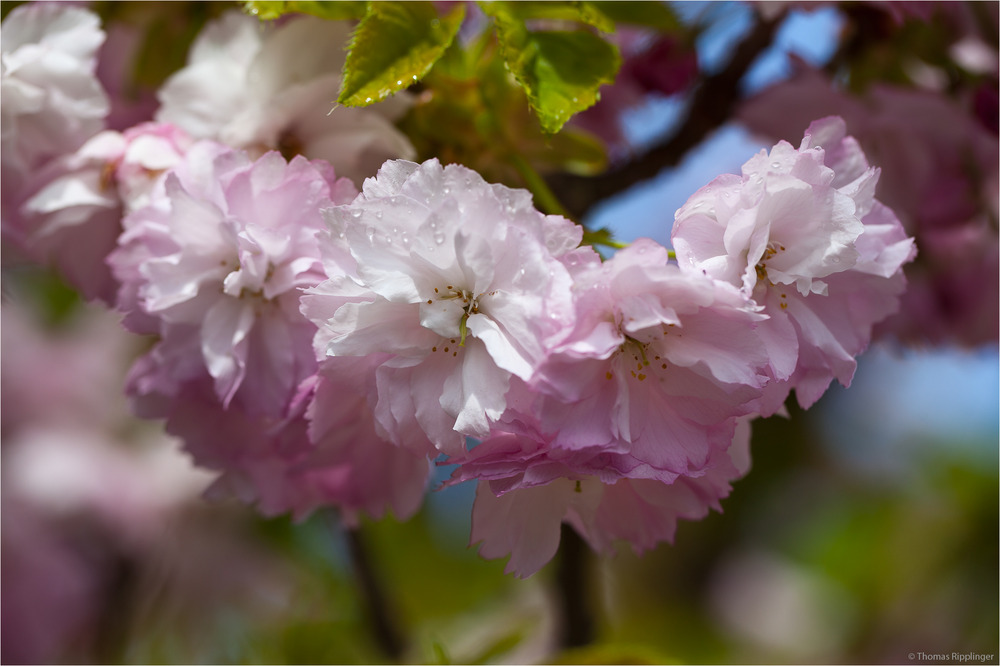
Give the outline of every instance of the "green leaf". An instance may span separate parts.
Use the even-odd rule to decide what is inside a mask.
[[[682,32],[684,28],[681,22],[669,6],[662,2],[651,2],[647,0],[596,0],[591,3],[596,9],[617,23],[624,23],[637,26],[649,27],[661,32],[673,33]]]
[[[356,0],[247,0],[244,5],[247,12],[263,20],[272,20],[289,13],[302,13],[333,20],[356,19],[363,17],[366,11],[366,5],[364,1]]]
[[[510,8],[510,3],[487,3],[482,8],[494,18],[503,57],[508,68],[527,93],[529,103],[539,116],[544,132],[555,133],[576,113],[593,105],[599,98],[598,90],[601,85],[612,83],[622,61],[617,48],[589,31],[529,31],[522,20]]]
[[[338,102],[347,106],[367,106],[413,84],[423,77],[451,44],[464,18],[466,8],[461,4],[445,16],[439,17],[432,2],[401,2],[375,1],[369,3],[367,12],[353,35],[345,63],[343,83]]]
[[[585,230],[581,245],[602,246],[617,249],[623,249],[629,244],[614,240],[611,230],[607,228],[602,228],[594,230]]]
[[[534,19],[548,19],[573,21],[592,26],[603,32],[609,33],[615,31],[615,24],[606,13],[601,11],[595,3],[587,1],[552,1],[525,0],[505,3],[507,9],[515,16],[523,20]]]

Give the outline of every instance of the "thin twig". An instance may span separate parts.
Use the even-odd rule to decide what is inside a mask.
[[[772,19],[759,19],[750,32],[734,50],[727,66],[721,71],[704,79],[693,95],[686,117],[673,135],[641,156],[612,171],[593,177],[556,174],[549,177],[549,185],[573,216],[579,219],[596,203],[622,191],[639,182],[655,177],[663,168],[677,164],[689,151],[700,143],[713,131],[729,120],[740,98],[739,82],[759,54],[769,46],[783,17],[779,16]]]

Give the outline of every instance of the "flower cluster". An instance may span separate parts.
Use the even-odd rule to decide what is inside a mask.
[[[297,17],[260,32],[255,19],[228,13],[197,39],[188,64],[161,89],[157,121],[115,133],[96,125],[67,141],[22,183],[3,221],[29,249],[56,263],[87,296],[115,304],[127,329],[156,339],[130,370],[127,389],[143,417],[162,418],[200,465],[221,473],[209,493],[237,495],[271,514],[336,506],[348,522],[360,514],[409,516],[418,511],[433,462],[457,465],[450,483],[479,482],[471,533],[486,557],[512,555],[507,569],[527,577],[556,553],[561,522],[568,522],[598,551],[624,539],[641,551],[673,537],[677,520],[703,517],[749,467],[750,421],[779,411],[792,389],[803,407],[814,403],[834,378],[847,386],[874,325],[896,309],[914,247],[891,210],[873,198],[878,175],[838,117],[815,121],[798,148],[783,142],[698,191],[676,215],[672,251],[644,238],[606,259],[584,244],[580,225],[535,209],[530,192],[490,183],[461,165],[407,161],[412,149],[384,117],[368,111],[322,108],[337,87],[339,43],[331,47],[329,22]],[[4,114],[42,133],[64,96],[59,76],[9,71],[4,51]],[[38,21],[39,49],[68,24],[79,25],[79,47],[69,51],[91,82],[90,54],[101,35],[85,10],[32,6],[14,9],[8,21]],[[25,133],[4,134],[4,164],[21,165]],[[7,100],[7,85],[42,89]]]
[[[729,492],[729,482],[748,468],[749,419],[778,412],[792,388],[803,407],[814,403],[834,378],[849,385],[857,356],[869,343],[872,325],[894,311],[904,284],[901,268],[916,252],[891,211],[872,197],[878,176],[837,117],[814,122],[798,149],[784,142],[748,161],[741,176],[723,176],[699,191],[678,213],[673,238],[679,262],[672,263],[668,250],[644,238],[605,261],[589,247],[578,247],[581,230],[564,219],[535,212],[527,193],[488,183],[458,165],[388,161],[353,202],[328,210],[329,232],[321,238],[328,279],[303,296],[303,312],[317,325],[316,352],[330,374],[348,360],[369,362],[370,403],[379,433],[392,444],[458,464],[452,482],[479,480],[472,536],[487,557],[511,554],[508,570],[531,575],[556,552],[561,522],[569,522],[599,551],[624,538],[639,551],[672,537],[677,518],[699,518]],[[313,404],[315,415],[338,407],[332,395]]]

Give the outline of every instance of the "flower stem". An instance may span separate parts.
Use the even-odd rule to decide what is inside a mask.
[[[589,578],[588,573],[589,547],[571,526],[563,524],[561,530],[560,551],[556,574],[556,578],[562,621],[560,644],[564,649],[579,647],[589,644],[594,640],[594,624],[589,605]]]
[[[524,181],[527,188],[532,194],[536,205],[546,214],[560,215],[567,218],[572,219],[569,213],[559,200],[543,178],[525,159],[518,154],[511,152],[508,157],[512,165]]]

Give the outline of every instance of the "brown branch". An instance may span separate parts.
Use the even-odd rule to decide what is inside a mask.
[[[710,133],[729,120],[740,98],[738,84],[757,56],[769,46],[783,17],[779,16],[773,19],[760,19],[747,36],[734,49],[728,65],[721,71],[704,79],[693,95],[686,118],[673,135],[644,154],[616,169],[594,177],[586,177],[561,174],[550,176],[548,180],[551,188],[574,217],[579,220],[595,204],[640,182],[654,177],[664,168],[675,165],[693,148],[703,141]]]
[[[564,523],[561,527],[561,539],[556,574],[556,582],[561,613],[560,645],[564,648],[580,647],[593,642],[595,633],[593,620],[589,606],[589,574],[587,565],[590,553],[589,547],[573,528]]]
[[[403,654],[403,644],[395,621],[395,617],[390,608],[379,580],[374,570],[370,555],[359,528],[346,528],[344,531],[350,558],[356,577],[356,581],[362,601],[371,623],[371,627],[378,645],[388,657],[394,661],[399,661]]]

